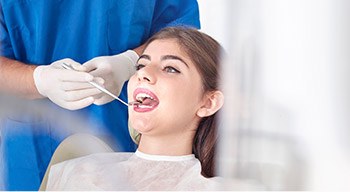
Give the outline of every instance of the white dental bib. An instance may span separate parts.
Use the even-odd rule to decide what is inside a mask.
[[[48,181],[47,190],[214,190],[217,186],[217,182],[215,178],[206,178],[201,175],[201,166],[199,161],[194,155],[176,156],[168,156],[150,155],[137,151],[134,153],[103,153],[95,154],[67,161],[52,166]]]

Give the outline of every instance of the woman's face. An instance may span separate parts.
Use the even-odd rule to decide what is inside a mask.
[[[203,90],[200,75],[194,64],[180,46],[176,39],[163,39],[161,40],[156,40],[150,43],[137,63],[137,73],[130,78],[128,86],[128,97],[129,101],[144,100],[143,104],[147,106],[135,106],[129,107],[129,116],[131,124],[134,128],[144,135],[180,134],[189,131],[195,131],[197,127],[200,118],[195,114],[203,103]]]

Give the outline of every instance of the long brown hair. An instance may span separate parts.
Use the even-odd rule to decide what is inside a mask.
[[[145,49],[152,41],[159,39],[176,39],[189,57],[194,63],[201,76],[202,81],[203,93],[218,90],[219,73],[218,75],[219,68],[220,50],[221,48],[217,41],[205,34],[193,28],[175,27],[171,27],[163,29],[150,38],[146,43]],[[206,177],[214,177],[215,154],[217,135],[216,121],[217,117],[216,113],[208,117],[202,118],[198,126],[193,142],[192,151],[202,164],[202,175]]]

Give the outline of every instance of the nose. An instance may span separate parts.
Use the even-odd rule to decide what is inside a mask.
[[[156,81],[156,72],[154,68],[156,68],[150,65],[152,64],[150,64],[144,67],[139,70],[138,69],[137,75],[139,83],[140,82],[146,82],[152,84],[154,84]]]

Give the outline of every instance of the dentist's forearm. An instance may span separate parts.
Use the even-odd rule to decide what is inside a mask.
[[[32,65],[25,64],[16,60],[11,59],[1,56],[0,57],[0,92],[8,94],[14,95],[21,98],[31,99],[42,98],[42,97],[37,90],[34,81],[33,75],[34,69],[38,66]]]

